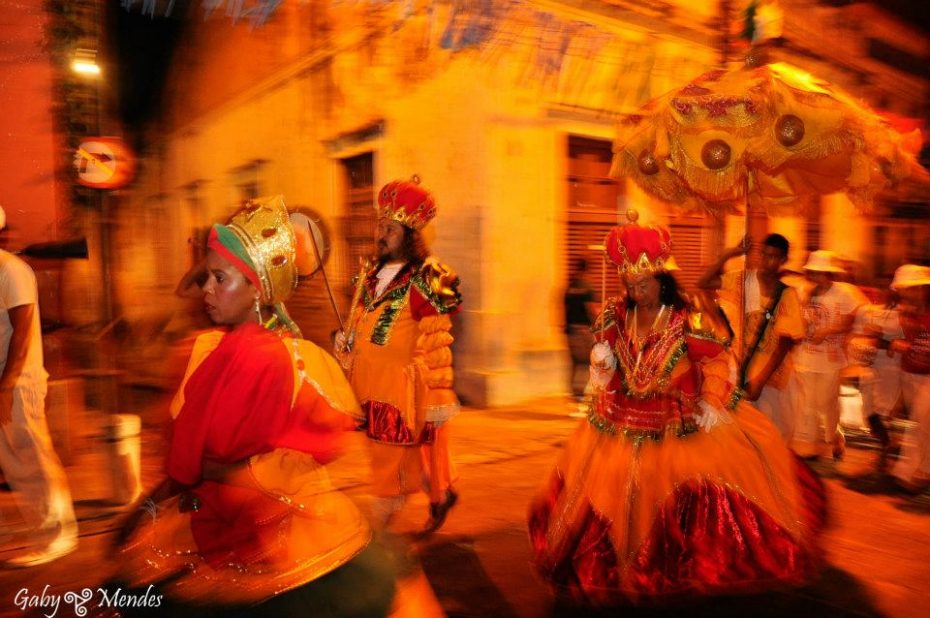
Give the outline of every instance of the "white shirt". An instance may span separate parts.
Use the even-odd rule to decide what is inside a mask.
[[[18,382],[31,381],[41,381],[47,378],[43,365],[42,343],[36,279],[32,269],[18,257],[0,248],[0,373],[5,369],[13,329],[8,311],[19,306],[33,304],[34,308],[30,328],[29,347]]]
[[[375,296],[380,297],[390,283],[396,276],[406,263],[401,262],[399,263],[388,263],[382,266],[376,275],[378,280],[375,291]]]
[[[858,308],[868,302],[863,293],[853,285],[842,282],[833,282],[829,290],[821,295],[812,295],[808,292],[807,297],[802,303],[803,316],[807,325],[808,336],[818,329],[834,326],[844,318],[854,314]],[[812,343],[809,339],[805,339],[799,347],[796,357],[796,367],[810,372],[829,373],[842,369],[847,363],[844,343],[847,333],[829,335],[819,344]]]

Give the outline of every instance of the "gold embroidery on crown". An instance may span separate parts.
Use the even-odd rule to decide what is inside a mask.
[[[628,259],[625,250],[621,248],[623,255],[623,262],[619,269],[620,275],[636,275],[645,274],[652,275],[667,271],[667,259],[661,256],[651,261],[645,252],[641,253],[638,259],[634,262]]]
[[[391,193],[391,203],[382,207],[377,207],[377,213],[379,218],[386,218],[397,222],[407,227],[415,229],[420,229],[425,226],[432,217],[436,209],[427,209],[427,203],[420,203],[412,212],[406,212],[404,208],[398,208],[396,204],[396,192]]]
[[[282,302],[293,292],[297,284],[296,257],[296,239],[289,221],[287,209],[282,195],[253,199],[241,210],[232,217],[227,226],[239,239],[252,261],[261,284],[262,303],[272,305]],[[275,229],[277,233],[266,235],[267,229]]]

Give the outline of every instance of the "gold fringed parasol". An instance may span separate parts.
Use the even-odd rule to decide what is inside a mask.
[[[709,72],[677,90],[646,104],[638,113],[622,119],[617,132],[613,174],[633,177],[646,191],[665,201],[719,213],[736,211],[738,205],[760,206],[772,215],[791,212],[800,196],[845,192],[858,207],[866,210],[877,193],[909,177],[925,184],[930,178],[905,146],[916,140],[907,140],[878,115],[843,92],[793,66],[777,63],[768,65]]]

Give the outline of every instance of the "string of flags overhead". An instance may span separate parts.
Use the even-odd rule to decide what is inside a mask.
[[[382,64],[394,56],[432,64],[446,62],[463,53],[492,66],[507,65],[514,69],[519,83],[541,87],[552,102],[620,112],[636,106],[658,93],[655,89],[673,85],[703,72],[708,68],[696,54],[682,53],[681,49],[666,51],[651,38],[641,33],[631,33],[598,21],[594,15],[589,21],[521,0],[331,0],[327,7],[338,31],[342,28],[369,28],[375,36],[380,32],[392,42],[383,49]],[[258,28],[273,20],[283,0],[196,0],[205,20],[219,15]],[[147,16],[166,15],[177,10],[175,0],[120,0],[126,11],[139,10]],[[403,61],[411,79],[416,79],[416,68]],[[307,2],[308,10],[318,10],[320,6]],[[663,56],[669,54],[676,56],[673,62]]]

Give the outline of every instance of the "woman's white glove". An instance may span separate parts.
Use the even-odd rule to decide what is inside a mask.
[[[611,380],[616,370],[617,364],[617,360],[606,342],[599,342],[593,346],[590,356],[590,383],[595,391],[600,391],[604,390]]]
[[[343,331],[340,330],[335,333],[334,340],[334,350],[340,352],[345,352],[347,347],[347,338]]]
[[[335,333],[333,340],[333,354],[345,371],[351,368],[351,357],[352,340],[352,336],[346,336],[344,332],[340,330]]]
[[[708,433],[714,427],[721,423],[729,424],[733,422],[733,419],[729,412],[721,408],[716,408],[706,401],[702,400],[697,404],[702,413],[696,416],[695,419],[698,426]]]

